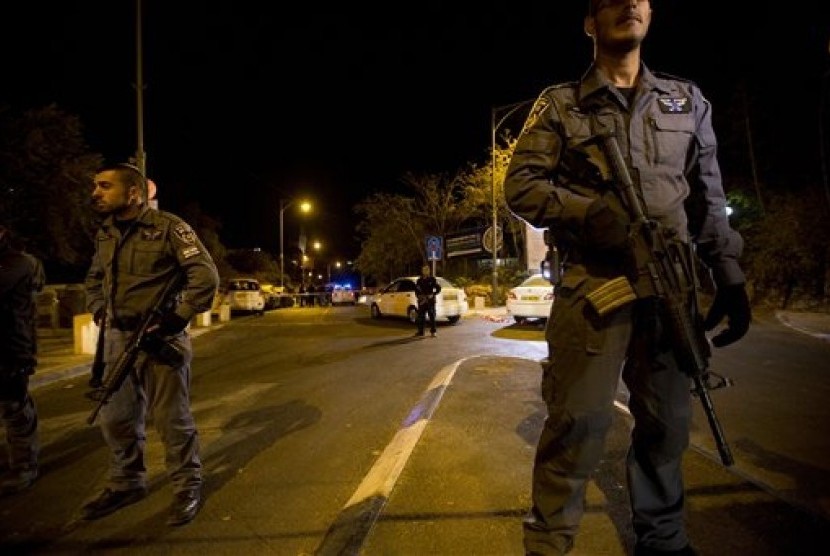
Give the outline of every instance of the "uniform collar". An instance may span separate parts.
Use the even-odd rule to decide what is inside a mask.
[[[602,103],[604,98],[603,91],[608,91],[612,85],[608,79],[601,73],[594,63],[588,69],[579,82],[578,101],[579,106],[583,109],[594,107],[595,104]],[[666,92],[670,91],[669,83],[665,80],[657,78],[641,60],[639,72],[638,88],[643,91],[655,89],[661,92]]]
[[[138,225],[147,226],[152,226],[153,224],[150,215],[151,210],[148,204],[145,203],[135,220]],[[102,221],[102,227],[109,228],[115,226],[115,220],[114,215],[109,215]]]

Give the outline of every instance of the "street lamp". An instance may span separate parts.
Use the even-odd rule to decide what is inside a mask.
[[[498,208],[496,190],[496,132],[515,111],[524,106],[533,103],[536,99],[534,98],[507,105],[491,107],[491,176],[492,198],[492,219],[493,223],[491,236],[492,266],[492,307],[497,306],[498,295],[497,242],[498,220]],[[497,121],[498,114],[503,111],[507,112]]]
[[[284,241],[283,237],[284,225],[284,212],[296,202],[295,200],[290,200],[280,199],[279,220],[280,232],[280,284],[284,291]],[[311,204],[305,200],[299,203],[301,212],[308,213],[311,209]]]

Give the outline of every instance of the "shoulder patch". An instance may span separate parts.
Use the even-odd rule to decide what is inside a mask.
[[[540,115],[550,104],[550,100],[546,97],[542,96],[535,102],[525,122],[523,129],[527,129],[536,123]]]
[[[182,249],[181,252],[182,257],[186,259],[199,254],[200,252],[199,248],[195,246],[190,246]]]
[[[174,226],[173,231],[175,236],[184,244],[191,245],[195,243],[195,235],[191,227],[182,221]]]

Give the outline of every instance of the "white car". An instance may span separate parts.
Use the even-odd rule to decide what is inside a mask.
[[[376,293],[369,302],[372,318],[379,318],[387,316],[407,318],[412,324],[417,321],[418,306],[415,291],[415,283],[419,276],[411,276],[407,277],[399,277]],[[435,277],[441,287],[441,291],[436,297],[436,322],[445,320],[452,324],[456,324],[469,308],[467,297],[463,289],[457,287],[447,280],[441,277]]]
[[[265,296],[257,279],[241,277],[228,280],[222,289],[232,312],[249,313],[263,314],[265,307]]]
[[[554,298],[554,285],[541,274],[536,274],[527,278],[519,285],[510,289],[507,294],[506,307],[507,311],[514,319],[517,324],[523,324],[529,319],[534,319],[546,322],[549,317]]]

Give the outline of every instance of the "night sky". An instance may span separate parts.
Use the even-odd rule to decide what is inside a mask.
[[[160,187],[160,207],[174,211],[193,199],[224,225],[220,237],[227,247],[258,247],[277,252],[279,198],[309,197],[319,209],[307,225],[310,233],[331,246],[331,255],[356,256],[353,205],[375,191],[402,192],[400,177],[407,171],[418,173],[451,172],[471,162],[487,163],[491,108],[529,99],[549,84],[578,78],[591,60],[591,42],[581,31],[585,0],[499,3],[418,1],[382,4],[287,2],[214,2],[143,0],[144,144],[149,175]],[[772,181],[796,166],[819,177],[818,113],[822,76],[828,71],[830,20],[821,2],[785,4],[779,2],[653,0],[654,20],[643,53],[648,67],[697,81],[713,104],[717,131],[727,143],[735,123],[745,117],[732,109],[739,85],[746,83],[753,134]],[[81,118],[89,146],[111,160],[126,160],[136,149],[136,101],[135,0],[4,1],[0,14],[1,100],[21,109],[52,103]],[[286,241],[297,234],[300,220],[286,213]],[[725,172],[741,172],[739,156],[724,160]]]

